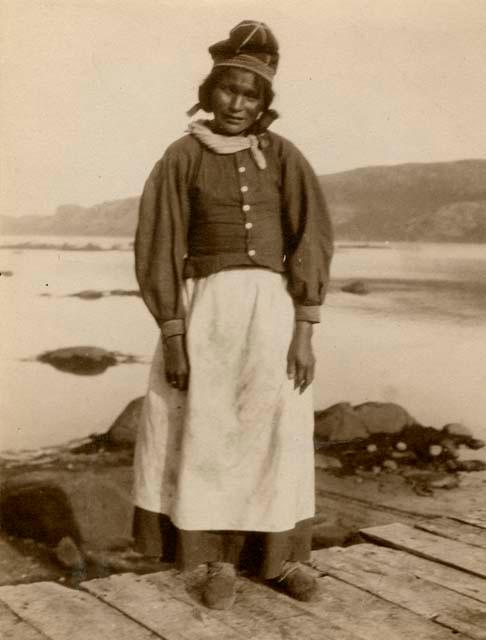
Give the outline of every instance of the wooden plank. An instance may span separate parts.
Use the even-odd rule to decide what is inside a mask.
[[[405,571],[368,559],[358,559],[344,553],[334,553],[328,550],[322,550],[313,553],[314,566],[323,572],[335,578],[364,590],[436,622],[476,640],[486,640],[486,605],[433,583],[409,574]]]
[[[236,602],[230,610],[218,611],[207,609],[201,602],[201,589],[206,571],[198,571],[183,575],[173,570],[135,577],[128,574],[83,583],[83,587],[118,609],[125,612],[168,640],[238,639],[267,640],[300,640],[304,638],[320,640],[360,640],[359,636],[340,628],[329,618],[329,627],[326,623],[324,636],[322,620],[303,610],[293,601],[274,592],[270,589],[243,578],[238,578]]]
[[[470,545],[486,549],[486,530],[476,526],[448,518],[445,517],[428,520],[423,520],[419,521],[414,524],[415,528],[443,537],[458,541]]]
[[[432,621],[397,605],[386,601],[381,598],[329,576],[325,576],[319,579],[321,598],[319,602],[313,603],[298,603],[301,607],[318,616],[330,616],[341,627],[355,633],[364,640],[447,640],[466,640],[466,636],[455,634]]]
[[[201,610],[195,603],[182,601],[166,590],[165,586],[159,587],[156,581],[150,579],[151,574],[140,576],[128,573],[105,578],[92,580],[81,584],[81,588],[140,623],[166,640],[179,640],[193,638],[200,640],[216,640],[220,639],[241,640],[244,636],[210,616],[206,610]],[[175,571],[171,570],[163,573],[169,574],[174,583]]]
[[[341,553],[345,551],[345,555],[364,560],[369,559],[395,568],[417,577],[422,578],[440,585],[451,590],[462,594],[486,604],[486,581],[481,578],[468,574],[457,569],[434,562],[402,551],[367,543],[354,545],[345,549],[335,547],[331,550],[336,553]]]
[[[463,514],[459,515],[451,516],[458,521],[473,525],[482,529],[486,529],[486,509],[476,509],[474,510],[469,510],[467,514]]]
[[[413,554],[451,566],[481,577],[486,579],[486,556],[484,550],[461,543],[457,541],[440,537],[399,523],[360,530],[361,534],[367,539],[403,550]]]
[[[46,640],[46,636],[39,632],[9,609],[5,604],[0,602],[0,624],[1,636],[3,640]]]
[[[323,619],[318,619],[302,609],[297,601],[275,591],[264,584],[241,577],[238,581],[238,589],[237,598],[231,612],[214,612],[216,616],[226,620],[227,624],[240,630],[245,629],[245,638],[267,640],[294,639],[299,640],[309,637],[322,639]],[[190,598],[199,601],[204,573],[194,576],[185,583],[181,580],[176,588],[177,596],[186,600]],[[326,640],[358,640],[358,636],[336,624],[332,616],[326,613],[325,618]],[[174,591],[174,584],[168,581],[166,575],[158,573],[151,577],[159,583],[163,579],[167,588]]]
[[[0,587],[0,600],[4,603],[16,614],[51,640],[86,640],[87,638],[109,640],[155,640],[157,636],[87,593],[66,588],[55,583],[42,582],[30,584]]]

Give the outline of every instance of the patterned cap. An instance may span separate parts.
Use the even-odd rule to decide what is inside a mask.
[[[271,83],[276,73],[279,57],[277,40],[267,25],[259,21],[245,20],[234,27],[231,31],[228,39],[217,43],[209,47],[209,52],[214,62],[214,67],[226,66],[231,67],[237,67],[252,71]]]

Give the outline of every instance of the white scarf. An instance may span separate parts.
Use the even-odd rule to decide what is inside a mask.
[[[259,145],[259,140],[257,136],[252,134],[245,136],[241,135],[233,136],[226,136],[214,133],[209,128],[204,120],[199,120],[190,123],[188,126],[188,132],[196,137],[205,146],[219,154],[232,154],[245,149],[249,149],[255,162],[259,169],[264,170],[267,166],[266,159]]]

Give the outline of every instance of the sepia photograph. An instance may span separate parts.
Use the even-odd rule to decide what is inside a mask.
[[[13,640],[485,640],[486,629],[486,2],[479,0],[0,0],[0,637]]]

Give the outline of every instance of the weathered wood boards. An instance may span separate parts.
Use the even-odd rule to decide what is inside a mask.
[[[326,616],[343,628],[352,631],[364,640],[466,640],[462,634],[455,634],[432,621],[424,618],[395,604],[388,602],[377,596],[329,576],[325,576],[319,579],[320,593],[320,601],[313,603],[299,603],[299,606],[318,616]]]
[[[389,566],[437,584],[486,604],[486,580],[447,566],[401,551],[368,543],[355,545],[345,549],[335,548],[331,551],[338,553],[346,552],[346,556],[364,560],[370,559],[380,563],[383,567]]]
[[[0,631],[2,640],[46,640],[46,636],[42,635],[35,629],[15,614],[4,604],[0,602]]]
[[[329,613],[322,618],[313,615],[299,607],[295,602],[261,585],[242,578],[238,580],[237,600],[230,611],[210,611],[202,605],[200,599],[201,573],[196,572],[184,578],[174,570],[136,577],[130,574],[86,582],[82,587],[117,609],[124,612],[167,640],[303,640],[362,640],[362,636],[358,636],[350,630],[340,628]]]
[[[476,509],[474,510],[469,510],[467,515],[453,516],[457,521],[467,523],[481,528],[486,529],[486,509]]]
[[[313,563],[318,577],[319,597],[314,603],[300,603],[256,581],[238,577],[236,602],[230,611],[214,611],[202,606],[201,597],[205,568],[186,574],[171,570],[146,575],[122,574],[83,583],[80,590],[69,589],[56,583],[41,582],[36,584],[0,587],[0,636],[6,640],[318,640],[486,640],[486,548],[482,546],[484,531],[470,524],[440,518],[420,524],[422,530],[398,523],[363,530],[363,535],[379,544],[366,543],[344,548],[334,548],[313,552]]]
[[[41,582],[32,584],[0,587],[0,601],[30,626],[37,630],[43,639],[59,640],[154,640],[158,637],[151,632],[89,594],[63,587],[55,583]],[[38,640],[35,636],[31,640]]]
[[[429,520],[418,521],[413,524],[415,528],[466,544],[479,547],[486,550],[486,530],[471,524],[458,522],[457,520],[443,517]]]
[[[375,559],[355,557],[351,554],[347,554],[347,550],[337,553],[330,550],[323,550],[314,553],[313,559],[316,567],[327,574],[422,616],[475,640],[486,640],[486,605],[435,583],[418,577],[404,568],[391,566]]]
[[[398,523],[380,527],[367,528],[359,531],[365,538],[381,544],[388,545],[428,559],[461,569],[474,575],[486,578],[486,554],[484,550],[457,541],[436,536],[426,532]]]

